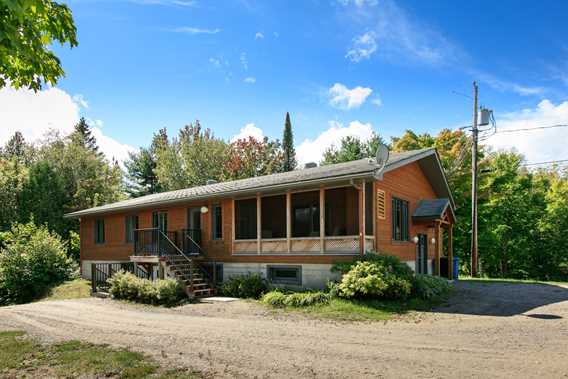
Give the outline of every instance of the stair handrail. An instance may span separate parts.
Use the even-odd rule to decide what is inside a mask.
[[[213,267],[212,272],[212,278],[209,274],[201,265],[197,264],[197,266],[203,274],[207,276],[213,288],[215,288],[217,283],[216,282],[216,261],[212,260]],[[191,243],[193,243],[198,249],[201,255],[205,257],[208,255],[205,252],[201,247],[188,233],[184,233],[187,239],[189,239]]]

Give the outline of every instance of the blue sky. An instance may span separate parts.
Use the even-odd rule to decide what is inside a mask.
[[[365,138],[371,129],[387,138],[407,130],[436,133],[440,128],[461,126],[471,121],[471,98],[471,81],[478,80],[480,87],[480,103],[494,110],[500,127],[528,126],[568,121],[568,25],[565,21],[568,3],[553,1],[438,1],[432,2],[379,0],[275,1],[136,0],[130,1],[77,0],[69,2],[78,30],[79,47],[54,47],[67,74],[56,87],[59,97],[69,96],[75,105],[68,118],[56,118],[49,126],[69,130],[63,124],[81,114],[93,121],[102,139],[113,145],[106,150],[129,149],[148,144],[157,128],[166,127],[172,132],[197,118],[221,137],[230,139],[241,132],[280,138],[286,110],[291,113],[296,142],[304,160],[315,160],[325,146],[350,133]],[[564,150],[567,132],[554,131],[538,135],[540,142],[524,135],[494,140],[495,147],[515,147],[526,154],[528,160],[553,158]],[[551,149],[547,142],[552,139],[565,142]],[[14,100],[18,95],[13,91],[0,99]]]

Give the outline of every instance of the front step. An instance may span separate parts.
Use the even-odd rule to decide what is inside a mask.
[[[199,298],[217,295],[217,290],[211,286],[203,276],[202,272],[194,265],[192,266],[186,257],[180,256],[170,256],[164,261],[170,270],[185,287],[185,291],[190,298]]]

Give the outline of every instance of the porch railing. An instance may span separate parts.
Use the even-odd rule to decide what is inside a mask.
[[[152,272],[148,272],[132,262],[120,262],[116,263],[91,263],[91,284],[93,293],[100,292],[105,292],[109,290],[110,286],[108,280],[115,274],[120,271],[124,271],[132,273],[138,277],[146,279],[153,279]]]
[[[182,250],[185,254],[193,256],[203,254],[201,247],[201,229],[185,229],[177,231],[170,231],[164,232],[156,228],[149,228],[145,229],[138,229],[134,230],[134,255],[161,256],[172,253],[172,248],[166,240],[166,238],[174,244],[178,248]]]

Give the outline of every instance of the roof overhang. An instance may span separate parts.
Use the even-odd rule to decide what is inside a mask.
[[[327,184],[334,184],[345,183],[347,186],[352,180],[363,179],[373,179],[375,175],[375,170],[371,170],[349,175],[333,176],[322,179],[308,180],[292,183],[285,183],[278,185],[262,186],[249,189],[227,191],[203,195],[198,195],[187,198],[157,201],[136,205],[115,206],[112,210],[106,209],[100,209],[92,208],[74,212],[64,215],[65,218],[78,218],[84,216],[93,216],[105,214],[121,213],[126,211],[143,209],[155,207],[164,207],[184,203],[213,199],[243,197],[260,193],[264,194],[278,192],[295,189],[300,189]]]

